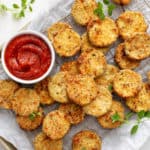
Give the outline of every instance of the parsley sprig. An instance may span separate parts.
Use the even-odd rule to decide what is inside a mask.
[[[113,10],[117,7],[115,5],[110,2],[110,0],[103,0],[103,4],[102,2],[98,2],[98,7],[94,10],[94,14],[98,16],[100,19],[104,20],[105,19],[104,6],[105,4],[107,7],[107,12],[109,16],[111,16],[113,12]]]
[[[0,2],[0,14],[2,14],[6,12],[11,12],[13,16],[17,19],[21,19],[21,18],[25,17],[25,15],[27,11],[32,12],[33,10],[32,5],[34,4],[35,0],[19,0],[21,1],[20,4],[14,3],[13,2],[12,7],[8,8],[10,7],[8,7],[4,4],[1,4]]]
[[[136,134],[139,128],[139,125],[143,122],[142,119],[145,118],[150,118],[150,111],[142,111],[144,110],[141,111],[136,114],[137,116],[136,123],[131,129],[130,134],[132,135]],[[125,119],[123,121],[120,116],[117,112],[115,114],[111,116],[112,122],[114,123],[118,121],[124,123],[129,123],[129,119],[135,114],[132,112],[130,112],[125,115]]]
[[[32,121],[34,121],[36,117],[41,116],[41,112],[34,112],[29,115],[29,119]]]

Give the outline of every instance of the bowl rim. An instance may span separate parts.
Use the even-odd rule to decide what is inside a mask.
[[[34,84],[41,81],[42,80],[48,76],[52,70],[53,67],[55,62],[55,52],[51,42],[50,41],[45,35],[40,32],[32,30],[25,30],[21,31],[11,36],[5,43],[2,48],[1,57],[2,66],[5,72],[8,76],[9,77],[13,80],[19,83],[24,84]],[[11,41],[15,38],[22,35],[26,35],[27,34],[31,34],[39,37],[43,40],[45,41],[49,48],[51,55],[51,63],[47,71],[41,76],[35,79],[31,80],[25,80],[17,77],[10,72],[7,67],[5,61],[5,53],[6,49],[10,42]]]

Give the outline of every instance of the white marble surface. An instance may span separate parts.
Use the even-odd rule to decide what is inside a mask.
[[[33,7],[34,10],[33,13],[28,13],[26,17],[23,19],[19,21],[13,19],[10,14],[5,14],[4,16],[0,16],[0,44],[1,44],[9,38],[9,36],[10,36],[16,32],[20,29],[26,24],[32,20],[32,18],[33,18],[37,17],[37,13],[38,14],[44,10],[46,10],[50,7],[52,7],[57,4],[58,1],[62,1],[60,0],[36,0],[36,2]],[[144,145],[141,149],[142,150],[149,150],[150,148],[150,138]],[[11,5],[13,2],[17,2],[17,1],[19,2],[20,0],[0,0],[0,2],[3,2],[7,4],[7,5]],[[4,150],[1,148],[0,146],[0,150]]]

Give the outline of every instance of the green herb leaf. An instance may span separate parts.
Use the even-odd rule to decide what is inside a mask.
[[[134,115],[134,113],[130,112],[125,115],[125,119],[128,120]]]
[[[30,13],[31,11],[32,13],[32,9],[33,10],[31,6],[29,6]]]
[[[32,5],[35,1],[36,0],[31,0],[30,2]]]
[[[131,130],[130,134],[133,135],[137,133],[139,125],[138,127],[138,125],[134,125]]]
[[[145,112],[145,117],[150,118],[150,111],[146,111],[148,112]]]
[[[109,0],[103,0],[104,4],[108,5],[110,2]]]
[[[108,7],[108,15],[111,16],[113,11],[116,7],[114,4],[109,4]]]
[[[113,87],[114,86],[110,85],[109,84],[108,89],[111,93],[113,89]]]
[[[84,147],[80,150],[86,150],[86,148]]]
[[[115,114],[111,116],[112,122],[114,123],[118,121],[120,121],[121,118],[120,117],[118,113],[116,112]]]
[[[145,111],[141,111],[137,113],[139,119],[141,119],[145,117]]]
[[[103,9],[103,4],[100,2],[98,2],[98,7],[94,10],[94,14],[98,16],[100,19],[104,20],[105,19],[105,15]]]
[[[34,112],[29,115],[29,119],[32,121],[36,118],[36,114]]]
[[[21,4],[22,8],[26,8],[27,2],[27,0],[21,0]]]
[[[18,9],[19,7],[19,5],[14,3],[13,6],[13,8]]]
[[[0,4],[0,13],[3,13],[8,10],[7,6],[3,4]]]

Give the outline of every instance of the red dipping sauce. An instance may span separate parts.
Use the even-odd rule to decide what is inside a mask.
[[[51,54],[50,49],[46,42],[41,38],[35,35],[31,34],[25,34],[16,37],[12,40],[11,40],[6,48],[5,55],[5,62],[8,69],[13,75],[21,79],[27,80],[31,80],[36,79],[40,77],[45,73],[46,73],[48,69],[51,64]]]

